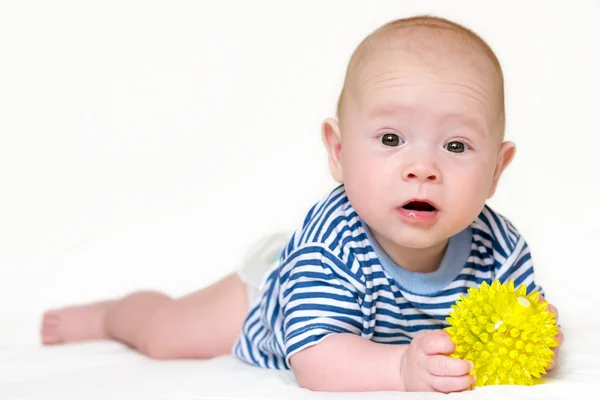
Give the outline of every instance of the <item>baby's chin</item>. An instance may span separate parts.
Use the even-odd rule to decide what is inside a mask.
[[[439,249],[445,246],[448,242],[448,235],[440,235],[430,231],[428,232],[408,230],[410,231],[404,230],[405,231],[399,234],[395,232],[388,232],[384,233],[385,239],[380,236],[376,239],[382,239],[385,241],[385,245],[395,247],[399,250],[422,250]]]

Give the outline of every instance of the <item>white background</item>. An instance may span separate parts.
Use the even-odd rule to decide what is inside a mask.
[[[560,310],[563,322],[596,317],[599,231],[600,65],[600,2],[362,1],[255,1],[71,2],[0,1],[0,314],[40,311],[47,307],[121,295],[134,289],[153,288],[178,296],[204,286],[236,268],[250,245],[267,232],[295,229],[310,206],[333,187],[320,137],[320,121],[333,115],[347,61],[358,42],[378,26],[392,19],[425,13],[449,18],[472,28],[493,46],[505,70],[507,103],[507,137],[517,143],[518,154],[490,205],[511,219],[531,244],[539,281]]]

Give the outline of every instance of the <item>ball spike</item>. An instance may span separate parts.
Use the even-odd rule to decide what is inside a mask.
[[[514,285],[514,281],[510,280],[504,285],[503,285],[506,291],[509,292],[514,292],[515,290]]]
[[[517,288],[516,293],[517,296],[525,296],[527,290],[525,285],[523,284]]]
[[[527,296],[534,304],[537,303],[538,303],[540,294],[538,293],[540,292],[532,292],[531,294]]]

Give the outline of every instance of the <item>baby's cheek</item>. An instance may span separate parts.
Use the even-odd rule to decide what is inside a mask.
[[[372,223],[379,218],[379,214],[385,211],[389,206],[390,193],[394,191],[383,175],[369,165],[364,164],[349,171],[349,173],[345,178],[345,188],[351,203],[361,217]]]
[[[363,191],[368,188],[371,190],[377,190],[382,187],[385,174],[385,170],[379,165],[376,160],[365,155],[354,157],[347,165],[345,169],[345,181],[354,188]]]
[[[355,208],[370,212],[373,209],[377,208],[377,205],[383,200],[380,195],[380,186],[379,177],[368,174],[363,170],[358,170],[345,180],[346,191],[349,197],[351,202]]]
[[[447,187],[446,197],[449,201],[449,204],[445,204],[445,208],[453,210],[453,216],[457,224],[471,223],[479,214],[485,205],[487,198],[487,186],[485,181],[481,180],[479,176],[468,176],[451,183],[450,187]]]

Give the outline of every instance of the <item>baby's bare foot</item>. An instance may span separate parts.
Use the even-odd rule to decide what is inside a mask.
[[[105,301],[81,306],[76,306],[58,309],[50,310],[44,313],[41,328],[41,342],[46,345],[74,342],[90,340],[95,340],[108,339],[105,323],[105,315],[108,308],[112,305],[113,301]]]

